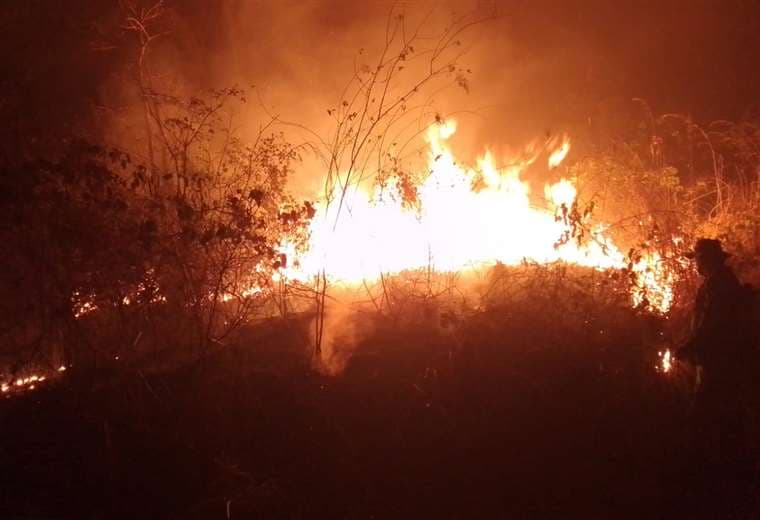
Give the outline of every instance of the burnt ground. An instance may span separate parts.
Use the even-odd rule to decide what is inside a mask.
[[[709,474],[699,456],[689,449],[688,398],[674,380],[652,371],[651,358],[627,344],[571,343],[579,339],[543,336],[522,339],[489,333],[457,341],[426,327],[387,328],[366,339],[342,374],[328,377],[313,370],[303,348],[303,323],[279,321],[249,332],[246,339],[189,365],[151,376],[133,367],[119,368],[85,390],[70,378],[36,392],[0,402],[0,518],[183,518],[315,518],[706,518],[729,515],[700,484]],[[746,518],[758,518],[757,499],[745,494],[734,502]]]

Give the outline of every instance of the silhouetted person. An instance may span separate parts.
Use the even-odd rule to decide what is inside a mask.
[[[729,384],[736,381],[734,371],[743,367],[742,356],[746,355],[747,335],[747,290],[739,281],[730,267],[725,263],[729,255],[723,250],[719,240],[699,238],[692,253],[688,255],[695,260],[699,274],[703,277],[703,282],[698,291],[692,321],[692,332],[689,340],[678,352],[680,358],[694,362],[702,367],[704,372],[702,388],[713,390],[713,383]]]
[[[690,339],[677,353],[677,357],[691,362],[699,366],[700,379],[694,403],[695,437],[701,469],[707,480],[699,493],[707,495],[701,498],[714,504],[728,518],[732,507],[740,507],[742,492],[751,477],[751,465],[747,424],[747,408],[751,394],[753,347],[750,342],[749,327],[753,326],[749,317],[749,290],[742,285],[726,262],[729,255],[723,251],[720,241],[712,239],[699,239],[690,257],[694,258],[699,273],[704,279],[697,293]]]

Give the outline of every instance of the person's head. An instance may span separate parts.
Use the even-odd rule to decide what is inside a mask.
[[[709,276],[723,266],[729,254],[722,250],[722,246],[720,241],[716,239],[710,239],[702,238],[697,240],[693,251],[686,256],[693,258],[696,262],[698,272],[703,276]]]

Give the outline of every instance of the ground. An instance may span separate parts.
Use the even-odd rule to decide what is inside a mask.
[[[0,403],[0,516],[7,518],[670,518],[707,516],[693,484],[705,471],[689,446],[688,398],[674,381],[656,372],[647,358],[633,349],[610,351],[609,347],[547,344],[545,335],[521,341],[505,336],[472,336],[466,342],[425,326],[382,326],[364,340],[340,375],[324,375],[315,370],[304,346],[305,322],[278,319],[244,334],[240,342],[168,372],[148,374],[137,368],[120,369],[86,389],[65,379],[36,392]],[[760,511],[747,501],[746,519]]]

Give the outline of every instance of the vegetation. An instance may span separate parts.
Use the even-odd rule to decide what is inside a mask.
[[[281,247],[287,241],[296,252],[304,243],[305,224],[314,214],[310,202],[299,203],[287,194],[286,182],[297,151],[277,134],[261,134],[252,144],[243,144],[228,127],[223,127],[220,112],[231,99],[243,97],[237,88],[211,92],[209,99],[193,98],[186,101],[165,95],[161,102],[165,140],[157,140],[171,159],[165,168],[133,162],[128,152],[74,141],[64,146],[59,155],[8,166],[4,178],[3,239],[10,249],[3,286],[3,354],[17,364],[10,375],[30,364],[53,367],[73,365],[78,371],[92,372],[96,364],[123,354],[142,355],[168,349],[176,355],[194,355],[227,338],[238,326],[277,310],[280,287],[273,281],[275,273],[289,262]]]

